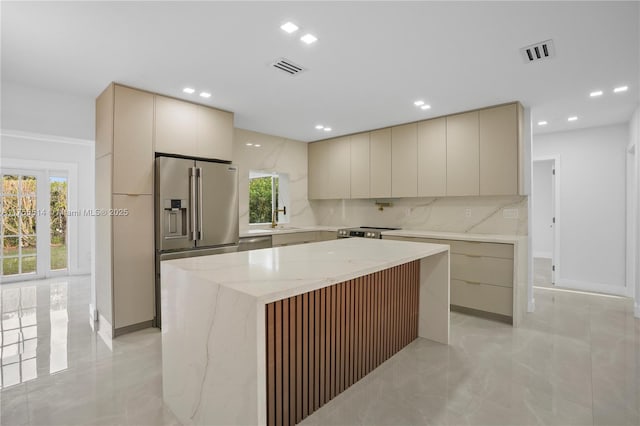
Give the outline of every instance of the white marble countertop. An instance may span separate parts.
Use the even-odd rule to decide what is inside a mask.
[[[300,245],[199,257],[162,261],[163,275],[166,269],[176,269],[198,278],[202,281],[217,284],[254,297],[259,301],[266,303],[311,291],[354,278],[443,252],[448,251],[448,246],[443,245],[357,238],[348,238]]]
[[[343,227],[331,226],[307,226],[297,227],[285,225],[283,226],[279,225],[279,227],[262,229],[258,228],[253,228],[240,231],[240,238],[265,235],[284,234],[306,232],[323,231],[336,232]]]
[[[486,242],[505,243],[515,244],[523,242],[528,237],[517,235],[485,234],[463,233],[446,232],[422,230],[396,230],[392,231],[383,231],[382,236],[396,236],[422,238],[457,240]]]

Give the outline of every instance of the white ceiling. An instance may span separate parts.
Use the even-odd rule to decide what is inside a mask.
[[[113,81],[234,111],[236,127],[308,141],[437,116],[515,100],[531,108],[533,121],[548,120],[545,132],[628,121],[639,99],[639,2],[233,2],[5,2],[1,2],[2,38],[2,80],[94,98]],[[550,60],[526,65],[518,52],[522,46],[553,38],[557,56]],[[270,68],[270,62],[284,56],[309,69],[294,78]],[[186,85],[214,94],[208,101],[181,92]],[[278,27],[289,20],[301,27],[296,35],[288,35]],[[320,39],[313,45],[304,45],[298,38],[308,30]],[[412,105],[415,99],[423,99],[433,107],[425,112]],[[629,91],[613,96],[612,88],[619,85],[629,85]],[[589,92],[598,88],[606,92],[600,99],[589,99]],[[335,129],[329,134],[314,129],[320,123]],[[569,115],[579,115],[578,122],[566,123]]]

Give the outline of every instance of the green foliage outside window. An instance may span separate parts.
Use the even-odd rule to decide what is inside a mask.
[[[277,209],[278,187],[278,176],[266,176],[264,177],[251,178],[249,182],[249,223],[268,223],[272,221],[272,217],[273,211]]]

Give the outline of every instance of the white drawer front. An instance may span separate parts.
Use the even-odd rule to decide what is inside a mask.
[[[512,289],[504,287],[484,284],[474,284],[461,280],[451,279],[451,297],[450,304],[509,316],[513,316],[513,296]]]
[[[513,259],[513,244],[491,243],[468,241],[464,241],[450,240],[451,248],[451,253],[464,254],[475,256],[496,257],[498,258]]]
[[[272,243],[273,247],[291,245],[307,243],[312,242],[316,242],[318,238],[317,232],[314,231],[310,232],[300,232],[285,234],[272,234]]]
[[[451,278],[467,281],[509,287],[513,287],[513,260],[489,257],[471,256],[460,254],[451,254]]]

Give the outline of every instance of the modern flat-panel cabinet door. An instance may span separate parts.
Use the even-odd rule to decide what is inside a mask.
[[[466,196],[479,195],[479,125],[478,110],[446,117],[447,147],[447,171],[447,196]]]
[[[128,326],[152,321],[154,317],[154,300],[155,294],[154,280],[155,276],[154,267],[154,231],[153,227],[154,205],[152,195],[140,195],[136,196],[122,195],[113,195],[113,207],[116,212],[120,209],[127,209],[129,215],[119,215],[113,216],[113,258],[114,262],[113,275],[114,321],[113,325],[116,330]]]
[[[417,125],[416,123],[411,123],[405,125],[392,127],[392,178],[391,180],[393,197],[417,197]]]
[[[369,198],[370,190],[370,171],[369,148],[369,133],[363,133],[350,136],[351,152],[350,162],[351,184],[351,198]]]
[[[418,123],[418,140],[417,144],[418,174],[418,197],[425,197],[446,196],[446,169],[447,155],[446,122],[446,118],[439,118],[425,121]]]
[[[232,157],[233,127],[233,114],[231,113],[203,106],[197,106],[197,130],[196,149],[198,157],[231,161]]]
[[[480,195],[512,195],[518,193],[518,117],[517,104],[510,104],[479,111],[479,129]]]
[[[329,198],[329,185],[328,181],[329,175],[329,145],[327,141],[308,143],[308,195],[309,199],[325,199]]]
[[[386,128],[370,132],[370,197],[391,197],[391,172],[392,168],[391,159],[392,150],[391,145],[391,128]]]
[[[113,133],[113,192],[121,194],[153,194],[153,94],[121,86],[115,84],[115,95]]]
[[[161,153],[178,154],[192,156],[197,156],[197,113],[198,105],[157,95],[155,97],[156,116],[155,131],[155,151]]]
[[[330,172],[328,181],[329,185],[328,198],[335,199],[350,199],[350,137],[341,137],[327,141],[329,145],[329,170]]]

